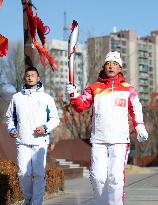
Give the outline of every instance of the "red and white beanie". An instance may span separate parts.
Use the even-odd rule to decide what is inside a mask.
[[[114,61],[118,63],[119,63],[119,64],[122,68],[122,60],[120,56],[120,53],[116,51],[111,51],[106,55],[104,63],[106,63],[108,61]]]

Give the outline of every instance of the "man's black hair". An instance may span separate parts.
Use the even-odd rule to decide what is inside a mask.
[[[35,71],[38,75],[39,77],[39,73],[36,67],[32,66],[30,66],[26,68],[25,71],[25,76],[27,72],[30,71]]]

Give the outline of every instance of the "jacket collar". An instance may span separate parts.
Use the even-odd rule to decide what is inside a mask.
[[[23,84],[22,89],[22,93],[28,95],[29,95],[34,92],[39,92],[44,91],[44,89],[43,84],[39,81],[38,80],[36,89],[28,89],[26,84]]]
[[[98,77],[97,82],[101,82],[107,84],[111,84],[112,82],[113,81],[115,85],[118,85],[126,81],[122,73],[120,72],[116,77],[112,78],[108,78],[102,73],[104,72],[100,72]]]

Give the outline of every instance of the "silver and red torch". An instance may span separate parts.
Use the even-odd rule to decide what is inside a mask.
[[[73,85],[74,85],[74,60],[76,49],[76,45],[78,37],[78,25],[77,21],[73,20],[71,27],[71,33],[69,37],[68,46],[68,60],[69,76],[69,83]],[[69,95],[72,97],[73,97],[73,94]]]

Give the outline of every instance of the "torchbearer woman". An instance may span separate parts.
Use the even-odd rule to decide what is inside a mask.
[[[119,53],[116,51],[110,52],[106,55],[103,67],[99,74],[98,81],[84,89],[83,94],[79,95],[75,86],[72,84],[67,84],[67,93],[72,95],[72,98],[70,95],[70,102],[76,111],[81,112],[93,106],[92,126],[91,137],[92,148],[91,153],[91,162],[90,177],[97,205],[123,205],[124,203],[125,168],[128,148],[130,142],[129,133],[128,113],[131,115],[134,126],[137,132],[137,138],[139,142],[145,142],[148,138],[148,134],[145,128],[143,120],[142,107],[135,88],[126,82],[122,72],[122,60]]]

